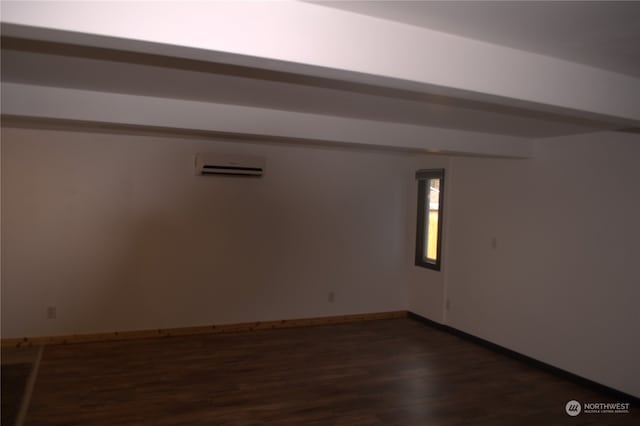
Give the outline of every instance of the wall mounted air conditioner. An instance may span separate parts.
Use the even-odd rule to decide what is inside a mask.
[[[259,177],[263,175],[265,162],[264,158],[250,155],[223,154],[215,153],[198,153],[196,156],[195,167],[197,175],[216,175],[239,176],[252,176]]]

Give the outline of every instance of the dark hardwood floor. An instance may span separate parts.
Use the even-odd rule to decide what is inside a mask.
[[[396,319],[314,327],[271,330],[221,335],[199,335],[119,342],[92,343],[46,347],[26,420],[28,425],[381,425],[640,425],[639,407],[631,406],[631,414],[582,414],[570,418],[565,412],[565,403],[572,399],[584,402],[623,402],[457,337],[410,319]]]

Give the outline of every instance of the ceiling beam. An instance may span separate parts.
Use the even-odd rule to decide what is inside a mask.
[[[640,80],[630,77],[570,62],[395,22],[370,17],[303,2],[24,2],[2,2],[3,35],[8,36],[150,53],[274,70],[484,101],[586,118],[607,119],[628,127],[640,124]]]
[[[99,123],[114,125],[197,131],[248,136],[272,137],[276,140],[330,142],[369,147],[389,148],[422,152],[517,158],[527,158],[532,156],[532,142],[527,139],[498,135],[447,129],[302,113],[244,106],[92,91],[8,83],[2,83],[2,113],[6,116],[45,120],[70,120],[74,122]]]

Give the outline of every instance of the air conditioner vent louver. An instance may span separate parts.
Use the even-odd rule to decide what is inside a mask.
[[[238,176],[250,176],[259,177],[263,175],[264,169],[264,158],[254,156],[210,153],[200,153],[196,155],[196,174],[201,175],[215,175]]]

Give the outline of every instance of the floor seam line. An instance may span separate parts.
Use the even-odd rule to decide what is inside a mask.
[[[16,420],[15,426],[23,426],[25,421],[28,409],[35,384],[41,361],[44,349],[44,346],[40,346],[32,369],[29,376],[20,407]]]

